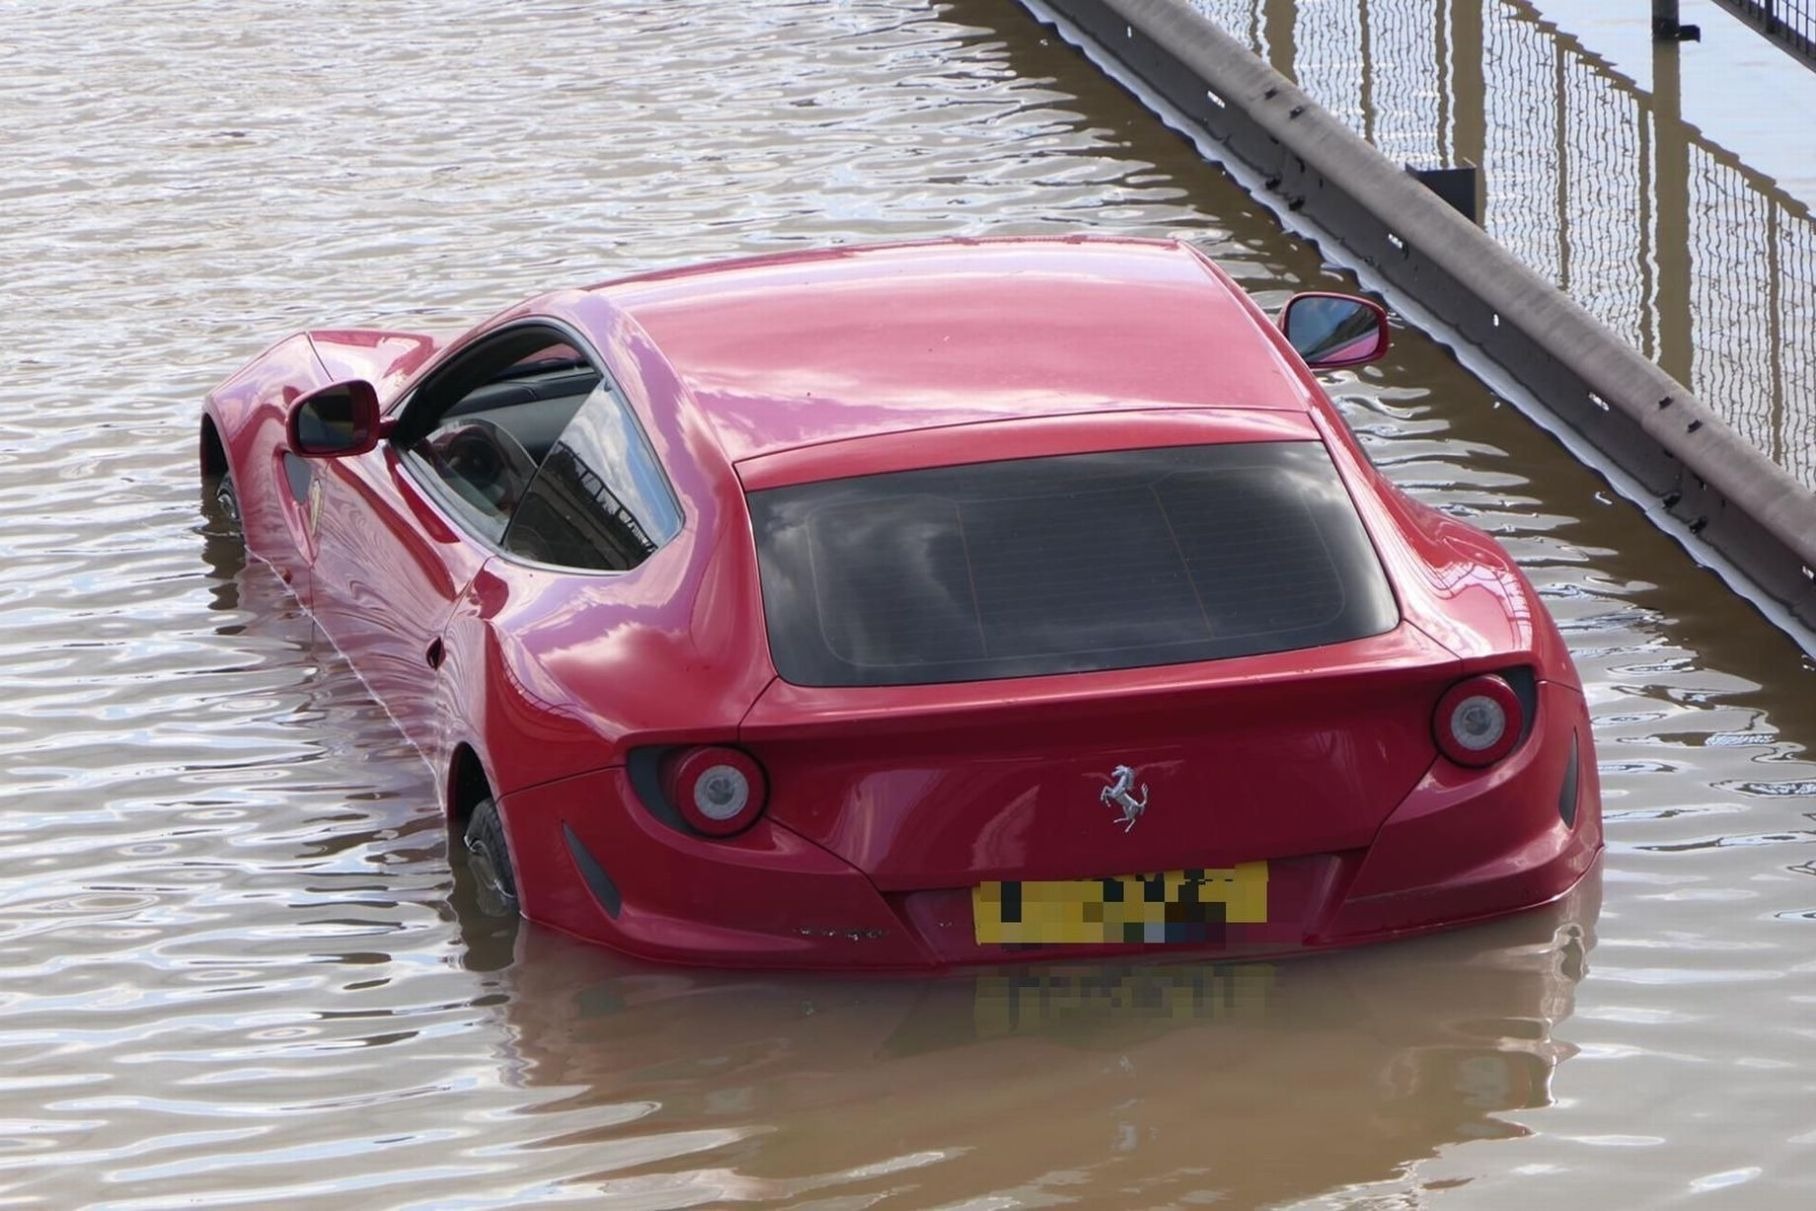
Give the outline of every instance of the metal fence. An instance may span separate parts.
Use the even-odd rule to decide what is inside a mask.
[[[1484,228],[1719,411],[1738,431],[1811,487],[1816,487],[1816,224],[1806,206],[1685,123],[1680,112],[1676,46],[1660,46],[1649,93],[1569,36],[1543,21],[1528,0],[1191,0],[1392,158],[1418,167],[1479,164],[1485,175]]]
[[[1816,69],[1816,0],[1714,0],[1719,4],[1801,59],[1809,66]]]

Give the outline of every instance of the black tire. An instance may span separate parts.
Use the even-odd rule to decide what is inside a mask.
[[[469,853],[469,866],[478,887],[480,909],[493,916],[517,916],[519,909],[515,877],[500,815],[495,801],[488,797],[474,807],[464,834],[464,841]]]

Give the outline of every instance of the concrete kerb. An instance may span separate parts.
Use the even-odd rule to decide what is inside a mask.
[[[1742,572],[1757,590],[1806,628],[1816,628],[1816,495],[1743,439],[1688,390],[1310,99],[1307,95],[1182,0],[1021,0],[1037,16],[1058,15],[1260,179],[1285,209],[1302,215],[1378,276],[1432,312],[1628,475],[1686,530]]]

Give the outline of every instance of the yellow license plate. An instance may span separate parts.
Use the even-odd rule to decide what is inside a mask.
[[[974,936],[978,944],[1168,943],[1217,940],[1224,924],[1266,922],[1268,862],[1255,860],[1227,868],[1204,868],[1088,880],[987,882],[973,887]]]

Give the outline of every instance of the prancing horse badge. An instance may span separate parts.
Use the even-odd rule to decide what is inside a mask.
[[[1148,806],[1149,788],[1144,782],[1140,787],[1141,795],[1138,800],[1133,794],[1136,783],[1136,773],[1130,766],[1120,765],[1113,769],[1111,784],[1102,788],[1100,792],[1100,802],[1116,809],[1121,813],[1117,822],[1123,824],[1125,833],[1130,831]]]

